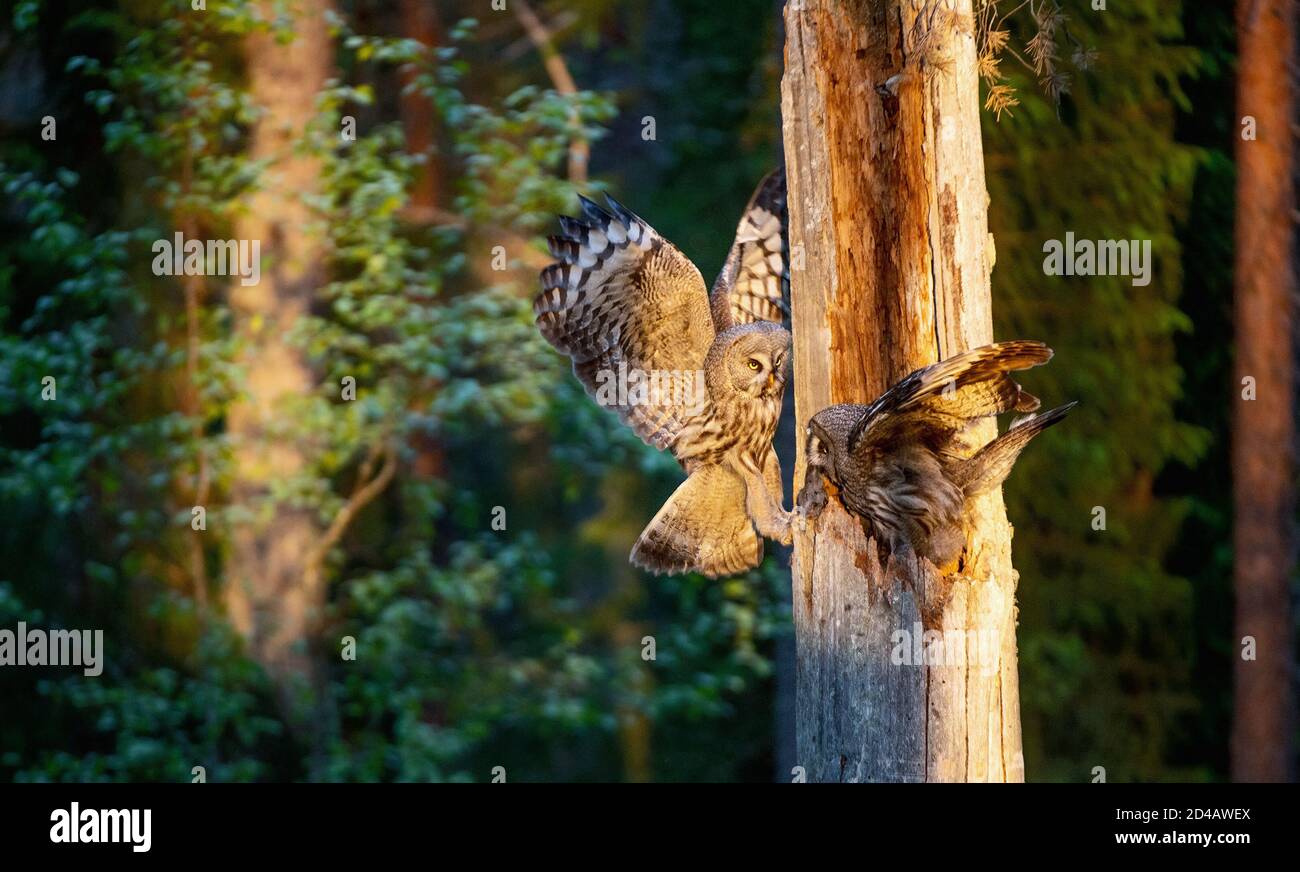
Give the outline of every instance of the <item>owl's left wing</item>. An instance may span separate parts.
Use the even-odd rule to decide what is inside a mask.
[[[734,240],[726,261],[713,286],[710,296],[713,319],[718,333],[734,325],[763,320],[782,323],[789,318],[789,275],[784,232],[787,219],[785,174],[783,169],[776,169],[760,182],[739,220]]]
[[[612,410],[650,446],[672,449],[687,420],[702,410],[707,398],[703,367],[715,335],[703,279],[694,264],[647,223],[609,197],[610,212],[581,197],[583,220],[561,216],[562,233],[547,240],[556,261],[541,272],[542,291],[533,302],[536,322],[544,337],[558,350],[572,358],[575,373],[595,402]]]
[[[1016,340],[982,346],[914,371],[893,386],[870,406],[849,432],[848,447],[851,453],[864,439],[888,445],[905,442],[930,441],[939,444],[963,430],[972,420],[1008,411],[1031,412],[1039,408],[1039,400],[1021,388],[1009,373],[1039,365],[1050,360],[1053,351],[1043,343],[1030,340]]]

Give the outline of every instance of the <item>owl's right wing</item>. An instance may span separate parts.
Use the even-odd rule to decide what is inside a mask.
[[[1050,360],[1053,351],[1043,343],[1029,340],[1017,340],[981,346],[912,372],[893,386],[870,406],[850,431],[847,444],[851,453],[865,440],[888,447],[898,444],[933,441],[936,445],[960,433],[972,420],[1009,411],[1031,412],[1039,408],[1039,400],[1021,388],[1008,373],[1037,366]]]
[[[734,325],[764,320],[780,324],[789,319],[789,275],[785,241],[787,219],[785,174],[783,169],[777,169],[764,178],[756,188],[738,223],[732,247],[710,294],[713,319],[718,333]]]
[[[715,335],[703,280],[696,266],[643,220],[608,197],[610,212],[581,197],[583,220],[560,216],[562,233],[549,239],[550,251],[557,261],[541,271],[542,290],[533,303],[537,326],[552,346],[572,359],[575,373],[595,402],[616,412],[646,443],[661,449],[672,447],[686,420],[701,410],[708,397],[702,368]]]

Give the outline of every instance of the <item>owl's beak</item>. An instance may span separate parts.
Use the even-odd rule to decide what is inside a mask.
[[[770,391],[774,389],[777,383],[775,373],[769,373],[767,384],[767,389]]]

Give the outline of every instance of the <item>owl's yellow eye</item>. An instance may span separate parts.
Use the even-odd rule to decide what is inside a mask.
[[[749,359],[747,362],[748,367],[753,371],[757,371],[760,369],[760,365],[758,361],[754,359]]]

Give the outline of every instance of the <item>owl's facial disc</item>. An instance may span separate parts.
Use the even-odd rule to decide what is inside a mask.
[[[783,393],[786,377],[785,366],[790,344],[789,333],[778,325],[760,321],[731,328],[719,336],[711,355],[726,356],[716,371],[718,378],[715,388],[742,395],[753,400],[770,401]]]

